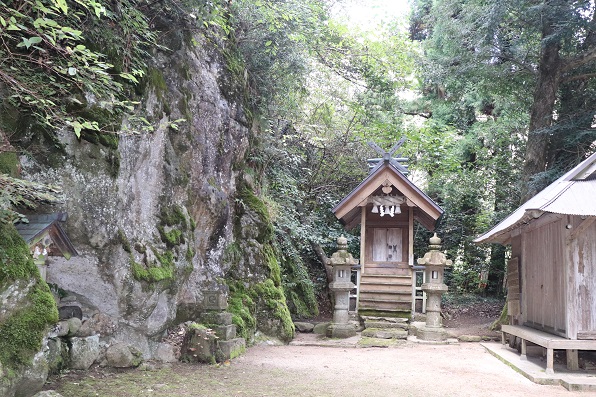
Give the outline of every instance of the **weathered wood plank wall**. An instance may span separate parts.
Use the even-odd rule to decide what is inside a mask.
[[[554,218],[549,222],[548,215],[537,226],[522,232],[523,268],[523,278],[522,282],[525,286],[523,295],[522,311],[523,321],[531,325],[566,337],[566,315],[565,282],[564,227],[559,218]]]
[[[569,281],[571,289],[568,295],[569,304],[568,309],[568,334],[571,339],[596,339],[596,223],[591,223],[587,229],[576,235],[569,242],[568,246],[570,261]],[[572,230],[579,228],[582,223],[587,221],[577,216],[569,223],[573,226]]]

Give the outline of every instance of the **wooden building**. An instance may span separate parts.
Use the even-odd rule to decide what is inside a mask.
[[[417,221],[429,230],[433,230],[444,211],[406,177],[407,169],[391,156],[401,144],[403,140],[388,153],[386,151],[365,179],[333,209],[334,214],[349,230],[361,224],[360,253],[361,268],[357,291],[357,311],[361,314],[373,314],[389,316],[409,315],[414,308],[415,287],[413,247],[414,243],[414,221]]]
[[[524,355],[527,340],[547,348],[547,372],[553,373],[553,349],[567,350],[568,365],[572,370],[577,368],[577,350],[596,350],[596,154],[594,154],[524,204],[491,230],[476,239],[478,243],[498,243],[511,246],[512,256],[508,263],[507,276],[508,295],[507,299],[509,324],[503,326],[504,336],[512,335],[522,339],[522,354]]]
[[[61,226],[61,223],[65,222],[67,217],[65,212],[50,214],[35,214],[27,215],[28,222],[20,222],[14,225],[20,235],[28,244],[35,262],[38,267],[41,276],[44,281],[46,280],[46,268],[48,264],[48,257],[55,256],[62,256],[69,260],[71,256],[76,256],[77,252]]]

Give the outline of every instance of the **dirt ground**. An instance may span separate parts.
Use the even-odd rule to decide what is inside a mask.
[[[94,368],[86,373],[73,371],[51,379],[45,389],[58,391],[65,397],[108,397],[141,396],[171,397],[175,396],[214,397],[298,396],[309,397],[375,397],[410,396],[415,397],[516,396],[569,396],[569,392],[561,386],[546,386],[534,384],[492,356],[478,343],[462,343],[455,345],[427,345],[405,342],[395,347],[387,348],[348,348],[305,346],[272,346],[264,344],[252,347],[241,357],[220,365],[176,364],[149,371],[104,369]],[[486,310],[486,315],[478,315],[479,308],[470,311],[456,308],[447,313],[446,326],[454,335],[486,335],[491,333],[485,328],[498,316],[499,308]]]

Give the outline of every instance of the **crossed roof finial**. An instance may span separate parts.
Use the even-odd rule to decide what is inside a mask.
[[[401,163],[408,161],[408,158],[400,157],[400,154],[397,153],[398,149],[405,143],[407,137],[403,137],[387,152],[375,143],[371,141],[368,142],[368,145],[378,153],[381,155],[381,158],[368,159],[369,166],[371,169],[371,171],[381,164],[381,162],[388,162],[395,166],[399,171],[405,175],[409,174],[408,173],[407,166],[402,165]]]

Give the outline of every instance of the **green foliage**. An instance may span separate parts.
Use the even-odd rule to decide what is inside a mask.
[[[81,101],[72,94],[87,92],[107,98],[112,94],[122,93],[122,84],[116,81],[109,73],[112,65],[107,62],[103,54],[90,50],[84,43],[85,38],[82,31],[75,28],[84,19],[94,20],[106,15],[107,10],[100,4],[94,1],[62,2],[59,6],[56,2],[20,0],[4,2],[0,6],[0,23],[3,27],[0,34],[3,44],[0,48],[0,55],[5,61],[0,69],[0,77],[10,91],[7,97],[8,102],[25,113],[30,113],[35,116],[37,122],[52,129],[66,124],[72,128],[78,137],[83,129],[99,130],[97,124],[74,115],[67,109],[70,103],[80,105]],[[112,105],[120,106],[117,102]]]
[[[41,184],[10,177],[10,176],[0,173],[0,224],[15,222],[21,220],[26,222],[26,217],[13,209],[20,206],[32,209],[41,204],[53,204],[59,202],[58,195],[62,190],[54,186]]]
[[[29,247],[18,234],[13,225],[0,223],[0,234],[2,238],[0,242],[0,288],[4,288],[10,283],[20,280],[35,280],[35,284],[31,287],[26,297],[27,303],[20,309],[14,312],[0,324],[0,364],[9,369],[15,369],[30,363],[33,357],[41,348],[41,343],[44,335],[50,325],[58,322],[58,314],[55,302],[46,283],[42,280],[29,252]]]
[[[19,166],[19,160],[16,152],[0,152],[0,173],[8,175],[12,177],[17,177]]]

